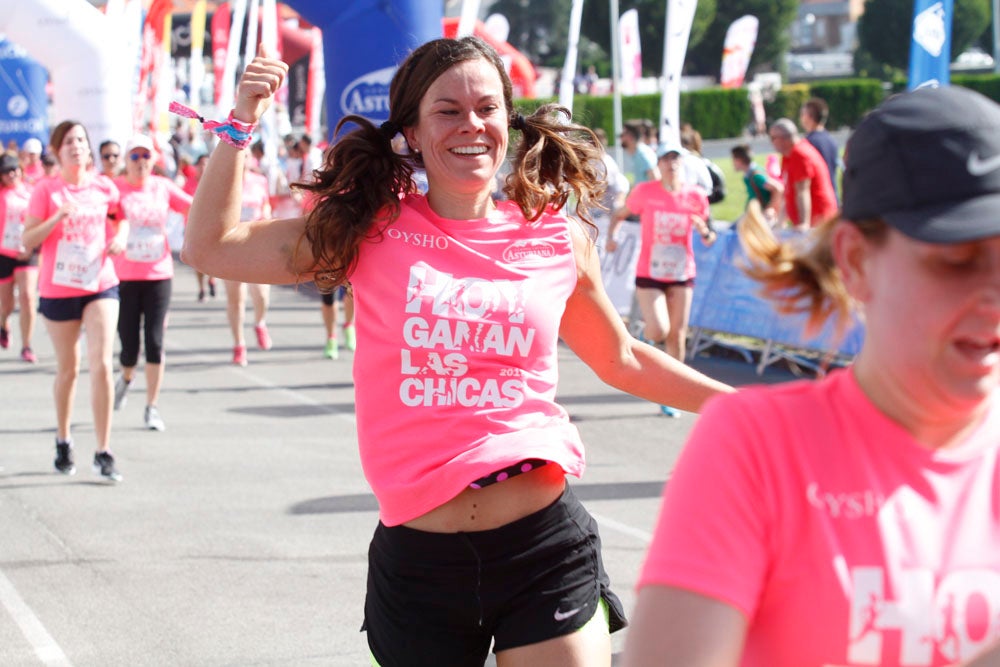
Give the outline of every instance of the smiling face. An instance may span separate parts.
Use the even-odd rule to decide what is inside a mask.
[[[857,362],[859,375],[875,383],[872,393],[887,401],[899,401],[889,414],[900,414],[902,410],[958,420],[985,405],[990,394],[1000,385],[1000,237],[960,244],[932,244],[916,241],[891,228],[883,244],[863,246],[861,280],[853,283],[852,294],[863,303],[866,323],[866,348]]]
[[[420,152],[427,175],[432,206],[435,197],[460,198],[477,198],[488,197],[493,188],[495,175],[507,155],[509,111],[505,105],[503,83],[494,65],[486,60],[478,58],[461,62],[448,69],[431,84],[421,99],[416,124],[404,130],[410,148]]]

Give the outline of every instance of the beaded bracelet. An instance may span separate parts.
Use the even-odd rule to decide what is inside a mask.
[[[208,120],[201,116],[194,110],[180,103],[171,101],[169,105],[170,112],[181,116],[199,120],[204,128],[217,135],[223,141],[239,149],[244,149],[251,144],[256,124],[248,123],[235,119],[231,110],[225,122]]]

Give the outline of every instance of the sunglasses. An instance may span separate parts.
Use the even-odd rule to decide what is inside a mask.
[[[119,157],[119,153],[109,153],[105,154],[101,154],[101,158],[105,160],[109,160],[116,159]]]
[[[145,160],[149,160],[151,157],[151,153],[147,151],[142,152],[133,152],[129,154],[130,161],[137,161],[141,159]]]

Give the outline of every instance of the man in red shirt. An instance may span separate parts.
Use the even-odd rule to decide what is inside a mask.
[[[782,179],[785,185],[783,210],[779,215],[779,221],[787,220],[796,229],[803,230],[817,226],[836,216],[838,211],[837,199],[830,178],[828,167],[819,152],[807,141],[800,136],[794,122],[786,118],[781,118],[770,127],[769,135],[775,148],[782,156]]]

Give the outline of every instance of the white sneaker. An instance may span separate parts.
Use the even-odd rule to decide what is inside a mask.
[[[147,405],[144,414],[144,421],[145,425],[148,430],[165,431],[165,423],[155,406],[151,405]]]
[[[120,375],[115,383],[114,394],[114,410],[118,410],[126,404],[127,400],[127,393],[130,386],[131,382],[126,380],[123,375]]]

